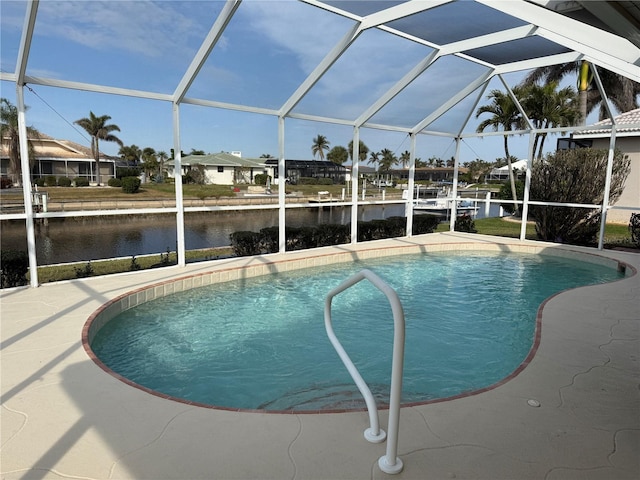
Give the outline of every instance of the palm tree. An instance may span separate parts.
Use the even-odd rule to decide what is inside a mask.
[[[122,146],[118,152],[122,159],[127,162],[130,166],[131,164],[135,165],[139,163],[142,155],[142,151],[137,145],[133,144],[129,146]]]
[[[118,143],[122,147],[124,144],[119,138],[110,132],[121,130],[116,124],[106,124],[111,118],[109,115],[97,116],[90,110],[90,116],[75,121],[73,122],[83,128],[91,137],[91,148],[92,154],[96,163],[96,180],[99,187],[101,183],[100,168],[100,163],[99,140]]]
[[[359,153],[358,157],[360,162],[361,162],[365,161],[369,152],[369,148],[366,146],[362,140],[359,140]],[[352,155],[353,157],[353,141],[350,141],[347,148],[350,161],[351,160],[353,160]]]
[[[408,150],[406,150],[401,154],[400,159],[400,163],[402,164],[403,168],[407,168],[408,164],[409,166],[411,154],[410,153]]]
[[[582,125],[586,124],[586,117],[599,106],[599,119],[602,120],[608,117],[607,111],[599,91],[595,85],[594,76],[589,63],[583,60],[583,61],[540,67],[533,70],[525,78],[521,85],[529,85],[543,81],[544,83],[559,82],[566,76],[576,74],[580,109],[580,121]],[[640,95],[640,83],[635,82],[628,78],[614,73],[608,70],[597,67],[597,71],[607,95],[617,110],[622,113],[638,108],[638,95]]]
[[[328,160],[335,164],[340,165],[344,164],[348,160],[349,156],[347,149],[343,146],[335,146],[328,152],[327,157]]]
[[[374,165],[379,162],[379,160],[380,152],[376,152],[372,151],[371,150],[369,159],[367,163],[370,164],[374,164]]]
[[[481,122],[477,128],[477,132],[480,133],[491,126],[493,131],[497,131],[501,128],[505,131],[509,131],[518,127],[521,122],[521,115],[516,105],[511,96],[497,89],[491,91],[487,98],[491,100],[490,104],[481,106],[477,109],[475,117],[477,118],[484,113],[488,113],[492,115]],[[513,200],[516,201],[517,197],[515,182],[508,146],[508,135],[504,135],[505,158],[507,159]],[[518,99],[521,95],[522,91],[522,87],[517,87],[512,90]],[[514,214],[517,215],[519,210],[517,204],[514,204]]]
[[[385,149],[381,150],[380,155],[381,156],[380,163],[379,171],[384,172],[388,172],[392,167],[398,163],[398,159],[391,150],[385,148]]]
[[[330,143],[325,136],[321,135],[317,135],[317,137],[313,139],[313,143],[311,149],[314,157],[317,155],[322,162],[326,156],[324,152],[329,150]]]
[[[8,171],[13,183],[22,184],[21,171],[21,160],[19,144],[18,113],[17,107],[12,104],[5,98],[0,98],[0,138],[3,144],[6,140],[8,144],[9,166]],[[26,126],[29,149],[29,164],[31,170],[34,159],[34,150],[30,138],[40,138],[40,133],[36,128]]]
[[[524,110],[536,129],[540,129],[569,126],[574,125],[581,115],[578,106],[578,97],[573,87],[567,87],[557,90],[558,82],[552,82],[542,86],[534,84],[524,88],[521,101]],[[538,132],[535,137],[533,152],[538,151],[537,158],[542,158],[543,148],[547,133]]]
[[[169,158],[167,153],[164,151],[161,151],[157,152],[157,158],[160,163],[160,175],[163,179],[164,176],[165,170],[165,161]]]

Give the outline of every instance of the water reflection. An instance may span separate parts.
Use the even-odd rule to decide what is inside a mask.
[[[36,239],[37,261],[41,265],[160,253],[176,250],[176,222],[174,214],[160,215],[147,215],[100,217],[85,217],[50,219],[45,223],[41,221],[36,225]],[[236,231],[255,231],[278,224],[278,209],[268,210],[190,213],[185,214],[185,242],[187,250],[225,246],[229,245],[229,235]],[[327,223],[347,224],[351,223],[351,207],[288,208],[286,218],[287,225],[300,226]],[[27,250],[26,231],[23,221],[3,221],[1,227],[1,245],[3,249]],[[360,206],[358,212],[358,220],[366,221],[404,215],[404,205],[388,205],[384,206]]]

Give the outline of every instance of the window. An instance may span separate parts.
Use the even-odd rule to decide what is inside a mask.
[[[81,162],[78,166],[78,172],[80,177],[92,178],[91,177],[91,166],[89,163]]]
[[[225,167],[221,166],[216,167],[218,168],[218,173],[222,173],[224,172],[224,168]]]
[[[566,150],[578,148],[588,148],[592,147],[592,140],[588,139],[561,138],[557,140],[557,150]]]

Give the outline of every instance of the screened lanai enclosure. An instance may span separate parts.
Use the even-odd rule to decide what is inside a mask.
[[[271,209],[278,212],[280,252],[285,252],[287,211],[311,206],[287,198],[285,188],[279,188],[277,204],[188,206],[184,203],[180,164],[183,152],[195,147],[213,152],[239,150],[252,159],[266,152],[277,159],[278,178],[285,178],[285,159],[311,159],[311,140],[321,133],[335,145],[352,145],[351,187],[348,196],[334,205],[350,207],[351,240],[357,242],[358,209],[369,204],[404,206],[407,236],[412,236],[415,160],[437,156],[455,159],[451,198],[459,198],[458,171],[463,161],[504,157],[503,139],[508,133],[514,155],[528,159],[520,236],[524,240],[528,209],[536,200],[529,197],[535,134],[588,133],[597,119],[578,126],[536,129],[512,91],[533,68],[573,63],[589,66],[595,85],[602,95],[604,111],[611,120],[617,115],[601,77],[604,70],[634,81],[640,80],[640,8],[637,2],[612,1],[492,0],[333,1],[301,0],[72,2],[3,0],[0,4],[2,23],[2,96],[17,106],[24,211],[2,214],[0,219],[25,222],[31,286],[37,286],[36,223],[49,218],[170,214],[175,220],[178,265],[185,266],[185,214],[203,212]],[[66,138],[89,145],[74,122],[90,113],[111,116],[124,143],[175,151],[175,203],[169,207],[34,212],[29,164],[28,125],[56,138]],[[369,159],[360,159],[360,141],[373,150],[409,151],[408,195],[396,199],[362,197],[359,170]],[[477,132],[476,112],[495,88],[514,98],[526,125],[518,130]],[[606,128],[610,133],[608,172],[603,204],[585,206],[602,210],[601,248],[608,203],[612,161],[618,127],[614,120]],[[100,148],[107,151],[115,147],[103,141]]]

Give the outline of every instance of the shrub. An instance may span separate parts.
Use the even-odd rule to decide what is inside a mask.
[[[500,190],[497,195],[497,198],[507,200],[513,200],[510,181],[506,183],[502,183]],[[518,200],[522,201],[524,197],[524,191],[525,183],[519,180],[515,182],[516,190],[516,196]],[[506,213],[513,214],[515,211],[515,205],[511,203],[501,204],[501,206]]]
[[[108,186],[113,187],[122,187],[122,179],[120,178],[110,178],[108,181]]]
[[[571,150],[562,150],[549,155],[533,164],[531,186],[531,200],[564,203],[599,204],[603,203],[608,151],[588,148],[580,148]],[[537,237],[543,240],[581,245],[590,245],[595,244],[600,227],[601,214],[599,209],[531,205],[530,210],[535,221]],[[609,203],[613,205],[622,193],[625,181],[630,169],[630,160],[619,151],[614,154]]]
[[[266,174],[256,174],[254,177],[254,181],[256,185],[266,185],[268,177],[269,179],[270,177],[270,176]]]
[[[142,170],[138,167],[117,167],[116,170],[116,178],[121,179],[127,177],[139,177]]]
[[[349,243],[351,238],[350,231],[350,225],[332,224],[319,224],[316,228],[307,233],[306,229],[301,229],[301,234],[302,238],[307,238],[308,233],[311,233],[311,238],[312,244],[308,248],[327,246]]]
[[[230,242],[235,256],[244,256],[259,255],[261,252],[260,243],[261,245],[261,236],[259,233],[248,231],[238,231],[230,234]]]
[[[1,267],[0,272],[0,278],[1,288],[6,288],[19,286],[28,284],[27,283],[26,275],[28,271],[28,257],[26,252],[13,250],[2,250],[0,253],[0,263]]]
[[[45,182],[46,186],[53,187],[57,186],[57,178],[54,176],[46,176],[45,178]]]
[[[267,227],[260,230],[259,235],[260,238],[258,247],[261,253],[265,252],[268,253],[273,253],[278,252],[279,248],[279,229],[278,225],[273,227]]]
[[[82,267],[74,267],[76,278],[84,278],[92,276],[94,272],[93,267],[90,261],[84,266]]]
[[[136,271],[141,269],[141,267],[137,260],[135,256],[132,256],[130,266],[130,270],[132,271]]]
[[[454,229],[455,231],[471,233],[477,233],[477,229],[475,227],[475,223],[472,217],[467,214],[465,214],[458,217],[455,222]]]
[[[334,224],[320,224],[315,226],[295,227],[285,227],[286,251],[314,248],[349,243],[351,239],[350,225]],[[247,231],[234,232],[230,235],[231,247],[236,256],[258,255],[264,253],[273,253],[279,251],[279,227],[275,226],[262,229],[258,233]],[[358,233],[359,241],[373,240],[401,236],[405,235],[406,221],[405,217],[392,217],[385,220],[375,220],[358,223]],[[439,223],[439,218],[425,215],[414,218],[414,230],[416,234],[433,232]],[[419,217],[427,218],[415,220]]]
[[[318,183],[318,179],[314,177],[300,177],[298,180],[298,184],[303,185],[317,185]]]
[[[46,179],[43,177],[39,177],[34,180],[35,185],[36,185],[39,187],[44,187],[46,184]]]
[[[630,219],[629,225],[629,229],[631,236],[632,243],[636,245],[637,248],[640,248],[640,213],[632,213]]]
[[[67,177],[62,177],[58,178],[58,186],[63,187],[70,187],[72,183],[71,179]]]
[[[185,184],[195,183],[196,184],[205,184],[206,177],[205,173],[205,169],[203,165],[199,164],[194,164],[182,177],[182,183]]]
[[[13,183],[10,178],[6,177],[0,177],[0,188],[3,189],[11,188],[13,185]]]
[[[358,241],[368,241],[380,239],[384,238],[388,238],[386,235],[386,220],[378,220],[365,221],[358,222]]]
[[[432,233],[436,230],[441,220],[437,216],[429,215],[414,215],[413,220],[413,225],[412,230],[414,235]]]
[[[124,177],[122,180],[122,189],[124,193],[134,194],[138,192],[141,182],[140,178],[134,177]]]
[[[333,185],[334,183],[333,179],[327,177],[317,178],[317,184],[320,185]]]
[[[77,177],[74,181],[76,187],[88,187],[90,183],[88,179],[84,177]]]

